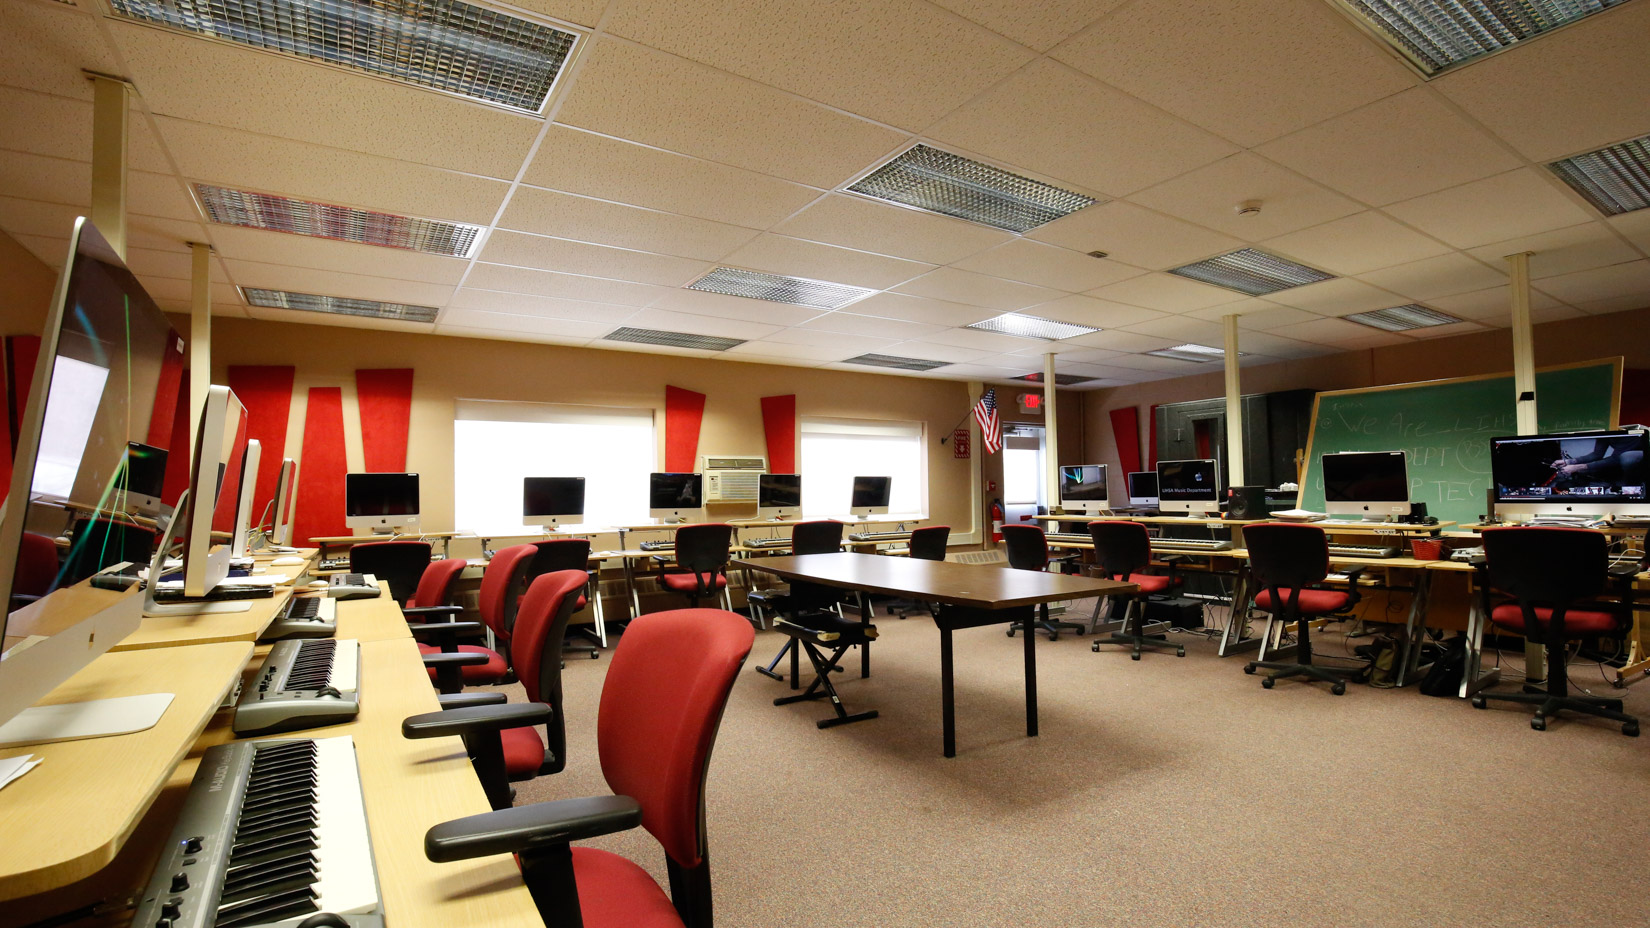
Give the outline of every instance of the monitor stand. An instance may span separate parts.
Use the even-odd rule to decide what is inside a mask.
[[[170,693],[153,693],[45,706],[30,707],[0,726],[0,748],[121,735],[147,730],[157,724],[175,697]]]
[[[194,616],[200,615],[240,613],[251,610],[252,602],[245,600],[215,601],[207,600],[184,602],[158,602],[156,596],[159,582],[164,574],[165,553],[170,547],[174,539],[181,513],[187,511],[188,490],[184,490],[154,550],[149,571],[149,579],[145,586],[143,613],[144,617]]]

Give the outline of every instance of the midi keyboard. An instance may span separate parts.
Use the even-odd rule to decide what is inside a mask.
[[[277,641],[250,682],[244,686],[235,711],[232,729],[238,734],[264,734],[336,724],[355,718],[359,710],[360,645],[356,639],[314,639]]]

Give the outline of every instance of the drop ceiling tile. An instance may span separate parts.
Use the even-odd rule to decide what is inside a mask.
[[[757,322],[780,326],[797,325],[819,316],[826,311],[813,307],[798,306],[759,299],[726,295],[682,288],[666,291],[650,305],[659,309]]]
[[[1540,282],[1541,290],[1566,303],[1577,305],[1619,297],[1636,297],[1650,304],[1650,260],[1640,260],[1547,278]]]
[[[1044,52],[1081,30],[1085,26],[1122,5],[1127,0],[1045,0],[1030,4],[1017,0],[932,0],[938,5],[1039,52]]]
[[[1605,222],[1622,234],[1642,251],[1650,254],[1650,209],[1643,209],[1607,218]]]
[[[10,196],[34,201],[81,206],[89,206],[90,198],[91,172],[89,163],[53,158],[18,152],[0,150],[0,189]]]
[[[212,231],[214,247],[221,257],[350,273],[368,271],[377,276],[451,285],[456,285],[463,277],[469,263],[466,259],[417,253],[411,251],[262,230],[214,224]]]
[[[1026,309],[1028,314],[1054,320],[1077,323],[1104,329],[1113,328],[1164,317],[1165,313],[1136,306],[1074,294],[1047,303],[1037,304]]]
[[[964,326],[998,315],[1000,310],[892,292],[884,292],[871,295],[850,305],[854,313],[947,326]]]
[[[1412,340],[1400,334],[1385,332],[1337,318],[1333,318],[1280,327],[1270,333],[1276,336],[1352,350],[1387,345],[1407,343]]]
[[[751,228],[766,229],[799,210],[821,194],[818,190],[768,175],[559,125],[551,125],[524,176],[524,184],[589,196]]]
[[[1281,326],[1323,318],[1324,314],[1281,305],[1258,298],[1191,312],[1184,315],[1222,324],[1226,315],[1238,314],[1238,328],[1248,331],[1263,331]]]
[[[142,279],[165,278],[188,281],[193,278],[192,254],[188,249],[181,246],[176,248],[162,250],[128,246],[125,261],[129,269]],[[220,257],[209,261],[209,279],[215,283],[228,284],[229,278],[224,275]]]
[[[1493,287],[1504,283],[1507,275],[1463,254],[1453,253],[1364,273],[1358,279],[1375,286],[1398,293],[1415,300],[1426,300]]]
[[[500,230],[489,235],[481,254],[481,259],[488,262],[675,287],[696,279],[710,268],[706,263],[682,258]]]
[[[1386,208],[1392,216],[1461,249],[1562,228],[1597,218],[1591,211],[1579,205],[1572,195],[1560,190],[1557,178],[1533,168],[1525,168],[1391,205]]]
[[[628,355],[645,354],[657,354],[701,358],[722,358],[726,353],[701,349],[689,349],[660,345],[652,345],[596,339],[589,342],[586,347],[620,352]],[[629,358],[633,362],[642,363],[642,358]]]
[[[646,308],[625,320],[624,325],[632,327],[752,340],[771,336],[783,330],[780,326],[748,321]]]
[[[1645,80],[1645,36],[1650,33],[1650,11],[1642,4],[1627,4],[1592,16],[1534,41],[1520,44],[1513,52],[1493,56],[1433,80],[1439,90],[1533,161],[1547,162],[1612,144],[1647,132],[1645,113],[1650,111],[1650,85]]]
[[[514,178],[543,122],[536,118],[482,106],[454,97],[280,55],[111,19],[107,25],[151,111],[162,115],[499,178]]]
[[[528,11],[573,25],[593,27],[598,24],[608,4],[608,0],[515,0],[514,5]]]
[[[222,264],[238,286],[282,290],[313,294],[441,307],[447,303],[455,290],[452,286],[322,270],[276,265],[237,259],[226,259]],[[328,319],[334,318],[334,314],[298,313],[302,315],[323,315]]]
[[[1011,234],[959,219],[881,203],[863,197],[838,193],[824,197],[776,227],[772,231],[799,238],[934,264],[948,264],[1014,238]]]
[[[1234,302],[1246,298],[1244,294],[1177,276],[1163,273],[1153,273],[1089,291],[1087,295],[1171,313],[1180,313]]]
[[[814,352],[802,346],[778,345],[764,341],[743,343],[717,355],[718,359],[743,363],[809,368],[824,366]],[[794,355],[786,355],[785,351],[795,351]]]
[[[819,187],[834,187],[896,148],[905,137],[889,129],[706,66],[637,45],[609,40],[595,43],[557,118],[558,122]]]
[[[1262,241],[1263,249],[1336,274],[1353,275],[1385,267],[1449,253],[1450,247],[1405,226],[1380,212],[1369,210],[1317,226]]]
[[[1111,258],[1129,265],[1158,270],[1166,269],[1239,248],[1246,244],[1243,240],[1187,223],[1124,201],[1112,201],[1093,205],[1027,233],[1028,237],[1085,253],[1095,250],[1107,251]]]
[[[1237,150],[1230,143],[1167,115],[1153,107],[1049,59],[1034,62],[954,112],[927,132],[933,139],[1113,196],[1122,196],[1212,162]]]
[[[1531,316],[1532,323],[1537,325],[1549,322],[1581,318],[1588,314],[1580,310],[1563,304],[1549,309],[1537,311],[1532,309]],[[1511,326],[1503,325],[1495,325],[1499,328]]]
[[[75,219],[84,214],[85,210],[69,204],[49,203],[16,197],[0,197],[0,229],[15,238],[34,236],[52,238],[65,238],[70,233]]]
[[[60,271],[68,249],[68,239],[49,236],[19,235],[14,237],[25,249],[55,271]]]
[[[435,325],[434,334],[454,337],[577,347],[593,347],[592,340],[574,337],[567,337],[454,325],[439,324]],[[698,352],[694,356],[710,356],[710,352]],[[596,343],[603,345],[614,343]]]
[[[1086,348],[1073,346],[1068,342],[1063,343],[1058,355],[1061,362],[1071,362],[1094,366],[1098,366],[1107,363],[1116,358],[1125,356],[1126,352],[1113,350]]]
[[[946,326],[887,319],[857,314],[845,311],[837,311],[820,315],[798,326],[798,331],[815,331],[872,336],[880,338],[905,340],[920,339],[929,335],[948,330]]]
[[[1403,334],[1419,340],[1425,340],[1462,335],[1472,334],[1489,330],[1490,326],[1471,321],[1427,327],[1407,331]]]
[[[509,186],[505,181],[352,151],[165,117],[158,119],[162,134],[185,178],[235,188],[270,192],[323,202],[420,217],[489,225],[497,214]]]
[[[1224,328],[1221,324],[1186,316],[1168,316],[1162,318],[1128,325],[1125,330],[1138,334],[1174,340],[1178,343],[1193,343],[1220,349],[1224,343]]]
[[[1462,318],[1503,326],[1510,325],[1511,311],[1510,286],[1503,285],[1470,292],[1427,300],[1426,305]],[[1561,305],[1558,301],[1537,289],[1532,288],[1530,298],[1532,311],[1550,309]]]
[[[529,187],[518,188],[499,223],[500,228],[713,262],[754,238],[758,231],[711,221]]]
[[[1469,250],[1468,254],[1490,264],[1503,264],[1506,256],[1520,252],[1533,252],[1529,262],[1532,279],[1539,279],[1631,261],[1640,257],[1639,252],[1616,235],[1606,223],[1595,221],[1567,228],[1506,241]]]
[[[956,267],[993,276],[1071,292],[1089,290],[1144,274],[1142,269],[1107,258],[1098,258],[1062,247],[1019,238],[955,263]]]
[[[1109,350],[1133,355],[1137,353],[1171,347],[1180,343],[1175,340],[1145,335],[1119,329],[1111,329],[1100,332],[1081,335],[1066,340],[1061,344]],[[1120,363],[1125,358],[1117,358]]]
[[[973,361],[988,356],[991,352],[985,349],[960,347],[919,340],[910,340],[889,345],[882,353],[896,356],[947,362],[951,364]]]
[[[560,298],[641,306],[647,305],[672,290],[667,287],[624,281],[483,263],[476,263],[465,281],[466,286],[482,290],[493,290]]]
[[[92,105],[87,102],[0,85],[0,112],[7,113],[7,132],[0,140],[0,147],[51,157],[90,162],[92,133]],[[142,112],[134,106],[130,114],[127,160],[129,167],[152,172],[168,172],[170,167]]]
[[[208,238],[206,228],[203,222],[130,214],[127,218],[127,242],[130,247],[171,248],[194,242],[205,242]]]
[[[449,303],[449,310],[458,309],[479,311],[494,315],[522,316],[590,322],[608,323],[609,328],[635,312],[638,307],[577,300],[549,298],[502,292],[460,288]],[[442,316],[442,324],[451,321],[447,316]]]
[[[894,288],[902,293],[1004,310],[1018,310],[1031,305],[1047,302],[1065,295],[1061,292],[948,267],[938,269]]]
[[[1626,311],[1650,308],[1650,297],[1641,293],[1614,297],[1596,301],[1581,302],[1574,308],[1587,315],[1604,315]],[[1532,322],[1543,322],[1548,320],[1544,318],[1537,318],[1536,312],[1532,311]]]
[[[108,74],[119,74],[122,68],[100,33],[96,19],[85,11],[61,3],[15,3],[0,4],[0,34],[7,35],[6,54],[0,56],[0,84],[91,102],[94,88],[81,69]]]
[[[128,172],[127,185],[127,206],[129,213],[189,221],[203,218],[191,195],[186,192],[175,176],[133,170]]]
[[[1011,351],[1036,345],[1051,345],[1055,343],[1037,339],[1028,339],[991,332],[964,328],[956,328],[928,336],[923,340],[930,343],[998,353]]]
[[[1424,87],[1395,95],[1258,147],[1256,152],[1365,203],[1378,206],[1422,195],[1490,176],[1518,166],[1519,161],[1492,138],[1456,114]]]
[[[440,324],[474,329],[493,330],[510,336],[543,335],[583,341],[603,336],[622,322],[618,319],[605,322],[500,313],[466,308],[448,308],[441,314]]]
[[[1352,278],[1337,278],[1273,293],[1265,297],[1269,301],[1310,311],[1325,316],[1337,316],[1401,305],[1409,301],[1401,295]]]
[[[804,328],[789,328],[765,337],[763,343],[807,346],[822,361],[837,360],[866,353],[882,353],[886,347],[895,343],[898,339],[882,338],[860,334],[844,334]]]
[[[1222,371],[1224,362],[1219,358],[1213,358],[1207,361],[1191,361],[1175,358],[1162,357],[1143,354],[1129,354],[1107,363],[1110,367],[1139,371],[1152,371],[1178,377]]]
[[[1250,152],[1242,152],[1135,194],[1129,197],[1130,201],[1251,241],[1294,231],[1358,212],[1361,206]],[[1248,201],[1257,201],[1262,205],[1259,214],[1238,215],[1239,205]]]
[[[768,233],[759,236],[726,256],[721,263],[786,276],[792,276],[874,289],[885,289],[932,270],[932,265],[879,255]]]
[[[1315,123],[1414,85],[1417,79],[1405,67],[1351,29],[1326,4],[1302,0],[1138,0],[1108,19],[1102,28],[1092,30],[1054,51],[1054,57],[1140,98],[1248,147]]]
[[[1239,343],[1240,351],[1247,353],[1251,352],[1267,358],[1284,359],[1295,359],[1333,353],[1333,349],[1313,343],[1281,336],[1268,332],[1245,331],[1240,334]],[[1240,364],[1246,363],[1248,359],[1240,357]]]
[[[164,308],[177,307],[179,312],[191,312],[193,298],[193,282],[189,279],[181,279],[148,277],[141,281],[143,287],[150,297]],[[212,288],[213,299],[223,299],[235,293],[233,289],[220,283],[216,283]]]
[[[1033,58],[1028,50],[920,0],[902,0],[804,7],[756,0],[727,0],[714,4],[685,4],[669,0],[630,0],[616,4],[605,26],[610,33],[892,125],[918,132]]]

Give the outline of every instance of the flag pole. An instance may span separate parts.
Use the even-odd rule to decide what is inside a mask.
[[[960,427],[969,420],[973,413],[973,407],[971,404],[970,408],[946,434],[940,438],[939,443],[944,445],[955,432]]]

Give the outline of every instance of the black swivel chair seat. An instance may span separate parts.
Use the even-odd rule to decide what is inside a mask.
[[[350,547],[350,573],[372,574],[387,583],[392,597],[401,605],[405,605],[415,593],[425,570],[430,566],[432,549],[429,543],[411,540],[360,543]]]
[[[1054,563],[1068,563],[1074,559],[1074,555],[1051,557],[1044,530],[1032,524],[1004,524],[1002,528],[1010,569],[1045,571]],[[1036,626],[1045,632],[1051,641],[1058,641],[1060,629],[1083,631],[1086,627],[1080,623],[1050,620],[1048,604],[1039,604]],[[1023,625],[1017,622],[1008,626],[1007,633],[1011,638],[1016,631],[1023,631]]]
[[[1177,582],[1172,565],[1167,576],[1139,573],[1151,564],[1149,533],[1143,524],[1125,521],[1093,521],[1087,527],[1094,544],[1096,564],[1091,572],[1106,579],[1132,583],[1139,587],[1139,592],[1129,595],[1125,609],[1123,631],[1093,642],[1092,650],[1098,652],[1102,644],[1126,645],[1132,648],[1132,660],[1140,661],[1143,648],[1154,649],[1173,647],[1180,658],[1185,656],[1184,646],[1169,643],[1165,637],[1144,635],[1146,602],[1151,594],[1170,591]]]
[[[1275,671],[1261,680],[1263,687],[1271,689],[1280,678],[1303,677],[1331,683],[1332,694],[1344,695],[1347,679],[1363,674],[1364,667],[1330,667],[1313,662],[1310,621],[1314,617],[1344,612],[1358,601],[1355,573],[1348,592],[1311,588],[1325,579],[1329,571],[1327,535],[1321,528],[1309,525],[1265,523],[1244,527],[1243,534],[1255,587],[1259,590],[1254,597],[1255,606],[1298,628],[1295,661],[1259,661],[1246,663],[1244,673],[1254,674],[1258,668]]]
[[[946,558],[950,527],[946,525],[932,525],[918,528],[912,531],[908,546],[908,558],[942,562]],[[903,620],[912,612],[920,610],[933,614],[933,604],[909,599],[897,599],[886,604],[887,611]]]

